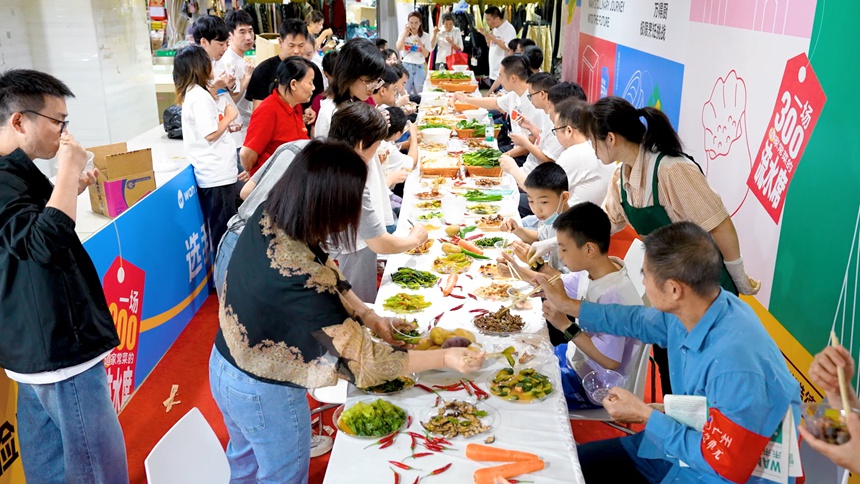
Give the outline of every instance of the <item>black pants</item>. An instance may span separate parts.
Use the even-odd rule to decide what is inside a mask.
[[[202,212],[209,236],[209,241],[213,264],[216,253],[216,250],[224,233],[226,232],[228,220],[237,213],[235,189],[235,184],[228,185],[208,188],[202,188],[198,187],[198,191]]]
[[[673,465],[668,461],[660,459],[646,459],[635,456],[644,435],[644,431],[632,436],[603,440],[577,446],[577,449],[584,479],[589,484],[614,483],[636,484],[660,483]]]
[[[668,353],[666,349],[655,345],[652,347],[653,351],[653,356],[658,368],[661,380],[661,388],[663,395],[671,394],[672,392],[670,377],[670,371],[669,366]]]

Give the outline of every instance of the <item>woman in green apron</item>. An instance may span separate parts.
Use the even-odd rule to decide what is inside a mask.
[[[695,222],[710,233],[719,247],[724,261],[720,286],[734,294],[756,294],[761,285],[746,274],[734,225],[719,196],[710,187],[700,168],[690,157],[683,153],[681,141],[665,114],[652,106],[638,109],[621,97],[606,97],[594,103],[584,115],[579,129],[591,139],[598,157],[605,164],[621,162],[611,182],[604,206],[613,224],[613,234],[629,224],[641,236],[645,236],[657,229],[675,222],[686,221]],[[670,374],[666,350],[655,347],[655,358],[659,366],[664,394],[671,393]]]

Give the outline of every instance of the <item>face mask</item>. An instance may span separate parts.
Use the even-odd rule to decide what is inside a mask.
[[[559,212],[561,208],[563,201],[564,200],[560,200],[558,205],[554,213],[549,217],[545,220],[542,222],[546,225],[550,225],[551,226],[558,217],[560,214]]]

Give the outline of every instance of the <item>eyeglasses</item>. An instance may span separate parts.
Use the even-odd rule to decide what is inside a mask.
[[[384,84],[384,80],[382,78],[378,78],[378,79],[371,81],[366,81],[362,79],[361,81],[363,82],[368,90],[375,90],[382,86]]]
[[[556,127],[551,130],[553,134],[557,134],[558,131],[564,129],[571,127],[567,125],[564,126]]]
[[[61,134],[64,132],[68,126],[70,121],[66,120],[59,120],[32,110],[20,111],[23,113],[33,114],[48,119],[56,123],[61,126],[60,133]]]
[[[537,91],[534,93],[528,93],[527,96],[528,100],[531,101],[533,96],[539,94],[543,92],[547,92],[544,90],[539,90],[541,91]]]

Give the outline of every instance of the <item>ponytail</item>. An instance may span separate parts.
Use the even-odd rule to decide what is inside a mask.
[[[669,156],[682,156],[682,144],[677,134],[665,114],[661,111],[652,107],[646,107],[638,109],[625,99],[615,96],[602,98],[586,109],[580,118],[577,128],[588,137],[603,141],[611,131],[623,137],[628,141],[642,145],[646,150],[663,153]],[[642,119],[646,120],[644,125]]]

